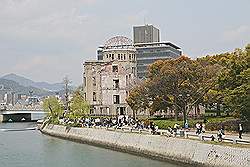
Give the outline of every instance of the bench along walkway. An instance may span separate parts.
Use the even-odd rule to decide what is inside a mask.
[[[198,139],[204,141],[211,141],[214,136],[214,141],[218,141],[217,134],[215,133],[202,133],[198,135],[194,132],[192,131],[178,130],[176,134],[171,134],[169,131],[160,129],[155,132],[154,131],[154,135],[160,135],[170,137],[180,137],[194,139]],[[134,133],[147,134],[153,134],[152,130],[148,129],[136,129],[128,126],[120,127],[108,127],[110,128],[100,126],[96,126],[91,128],[99,128],[108,130],[113,131],[117,131]],[[223,139],[222,137],[222,141],[225,142],[236,144],[250,144],[250,140],[249,136],[245,137],[245,139],[243,135],[243,139],[239,139],[238,136],[232,135],[226,135]]]
[[[222,138],[222,141],[227,142],[229,142],[235,144],[239,143],[240,144],[250,144],[250,138],[247,134],[246,137],[243,133],[242,138],[243,139],[239,139],[239,137],[237,135],[233,134],[226,134],[225,137]],[[191,137],[197,138],[197,137],[201,140],[212,140],[213,136],[215,139],[216,140],[218,140],[217,135],[218,134],[214,132],[210,132],[202,133],[199,135],[198,135],[194,132],[192,131],[188,131],[190,132],[187,132],[188,137],[193,138]]]

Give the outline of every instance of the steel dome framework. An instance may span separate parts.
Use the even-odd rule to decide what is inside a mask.
[[[111,38],[105,42],[104,47],[113,47],[118,46],[116,47],[123,46],[131,46],[133,45],[133,41],[130,39],[124,36],[116,36]]]

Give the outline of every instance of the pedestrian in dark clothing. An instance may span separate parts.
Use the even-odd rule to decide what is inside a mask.
[[[225,137],[224,126],[222,126],[218,132],[217,137],[218,135],[218,141],[223,141],[221,140]]]
[[[222,134],[222,130],[221,128],[218,132],[217,137],[218,135],[218,141],[222,141],[222,137],[223,133]]]
[[[239,138],[242,139],[242,137],[243,129],[242,124],[239,124],[238,130],[239,132]]]
[[[153,131],[150,133],[155,134],[155,126],[153,122],[150,122],[150,129]]]
[[[213,140],[214,142],[215,138],[212,134],[211,139],[212,142]]]

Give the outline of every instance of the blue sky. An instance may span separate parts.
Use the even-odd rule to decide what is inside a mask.
[[[161,32],[161,39],[164,41],[170,41],[181,47],[185,55],[195,58],[209,54],[215,54],[234,50],[234,48],[241,48],[250,42],[250,0],[210,0],[208,1],[196,0],[94,0],[0,0],[0,58],[1,62],[0,71],[0,76],[9,73],[14,73],[22,75],[37,81],[60,82],[65,75],[68,75],[75,85],[82,83],[82,64],[85,60],[96,59],[96,48],[114,35],[123,35],[132,38],[132,25],[152,24],[159,28]]]

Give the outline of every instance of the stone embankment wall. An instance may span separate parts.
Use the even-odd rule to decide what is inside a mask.
[[[230,167],[250,167],[250,148],[237,148],[203,143],[199,141],[168,137],[155,135],[151,135],[132,133],[127,133],[115,131],[109,131],[104,129],[84,128],[68,128],[64,126],[54,125],[47,125],[41,129],[42,133],[54,136],[85,143],[97,145],[114,149],[127,152],[135,153],[165,160],[170,160],[178,162],[200,166]]]
[[[0,123],[3,122],[3,115],[0,114]]]

